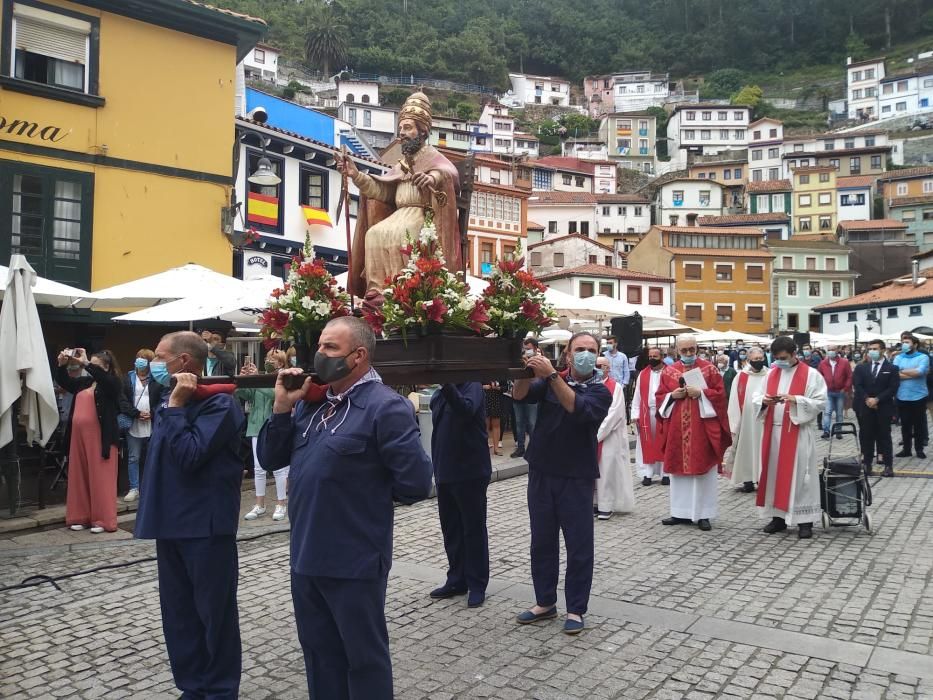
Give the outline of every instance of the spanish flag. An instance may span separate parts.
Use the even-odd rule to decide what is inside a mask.
[[[320,225],[329,227],[333,226],[332,221],[327,211],[325,210],[302,205],[301,208],[306,220],[309,225]]]
[[[279,215],[279,206],[277,197],[265,195],[254,192],[248,192],[247,217],[248,222],[274,226],[278,225]]]

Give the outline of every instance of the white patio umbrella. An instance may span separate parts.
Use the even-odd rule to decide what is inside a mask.
[[[41,277],[36,275],[32,293],[36,304],[50,305],[55,307],[64,308],[70,307],[89,308],[94,302],[93,294],[84,290]],[[7,281],[9,268],[0,264],[0,281]],[[4,289],[0,287],[0,299],[4,298]]]
[[[119,316],[112,319],[119,322],[148,322],[152,323],[185,322],[216,318],[238,324],[253,324],[267,305],[272,291],[282,286],[282,280],[276,277],[266,276],[240,282],[240,290],[231,293],[225,289],[206,288],[197,295],[180,299]]]
[[[21,416],[26,418],[27,441],[45,446],[59,422],[59,416],[46,349],[33,290],[36,283],[36,274],[23,255],[13,255],[3,281],[4,301],[0,316],[0,448],[14,440],[15,435],[14,414],[18,411]]]
[[[93,292],[93,308],[143,308],[153,306],[165,301],[210,295],[237,294],[243,289],[244,281],[214,271],[192,262],[184,265],[138,279]]]

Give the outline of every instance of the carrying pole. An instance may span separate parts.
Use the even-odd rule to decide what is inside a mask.
[[[354,286],[351,279],[352,271],[353,268],[351,247],[352,243],[352,237],[350,225],[350,199],[348,177],[345,167],[342,176],[342,185],[343,201],[338,203],[338,206],[344,208],[344,215],[346,239],[347,251],[347,265],[348,271],[347,284],[350,294],[351,311],[355,311],[355,302],[352,290]],[[341,154],[345,163],[349,160],[349,155],[345,144],[341,144]]]

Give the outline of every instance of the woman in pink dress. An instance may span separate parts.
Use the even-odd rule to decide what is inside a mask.
[[[92,533],[113,532],[117,530],[117,507],[116,498],[119,430],[117,419],[122,388],[119,368],[112,354],[106,350],[96,353],[88,360],[85,350],[66,350],[59,354],[57,380],[62,387],[74,395],[70,420],[70,443],[66,505],[66,523],[73,530],[82,530],[89,526]],[[74,378],[67,373],[68,362],[81,364],[88,375]]]

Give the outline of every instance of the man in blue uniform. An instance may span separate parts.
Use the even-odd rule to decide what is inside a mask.
[[[487,503],[487,489],[491,475],[491,463],[488,446],[484,392],[481,383],[470,382],[459,384],[444,384],[433,396],[431,402],[433,429],[431,442],[438,510],[449,567],[445,584],[429,593],[431,598],[442,599],[468,593],[468,607],[479,607],[484,602],[489,576],[488,540],[486,523]]]
[[[284,376],[302,374],[299,368],[283,370],[276,385],[273,412],[260,434],[258,449],[261,463],[274,470],[291,464],[289,480],[289,514],[291,522],[291,586],[299,639],[304,654],[309,691],[312,698],[384,700],[393,697],[392,671],[384,609],[388,574],[392,564],[393,500],[411,504],[430,496],[432,463],[421,446],[420,435],[411,403],[386,386],[370,365],[376,345],[372,329],[360,318],[344,317],[331,320],[322,332],[314,362],[315,373],[330,386],[323,401],[310,402],[302,400],[311,383],[308,379],[300,390],[287,390],[282,380]]]
[[[207,346],[195,332],[165,334],[157,347],[149,369],[154,380],[169,388],[173,376],[177,384],[155,413],[135,531],[136,538],[156,540],[160,600],[165,640],[175,682],[186,700],[237,698],[241,671],[241,650],[237,603],[238,564],[236,542],[243,464],[237,450],[245,419],[239,404],[230,393],[203,394],[196,385],[207,358]]]
[[[564,632],[577,635],[583,628],[592,581],[594,559],[593,494],[599,473],[597,455],[597,432],[611,405],[613,397],[594,371],[600,343],[592,334],[584,332],[573,335],[567,349],[567,370],[559,374],[544,355],[530,358],[525,365],[534,372],[535,380],[517,380],[513,388],[513,400],[539,402],[538,422],[526,455],[528,465],[528,502],[531,530],[531,569],[537,604],[516,618],[521,625],[556,617],[557,587],[559,572],[559,536],[563,532],[567,555],[565,590],[567,610]]]

